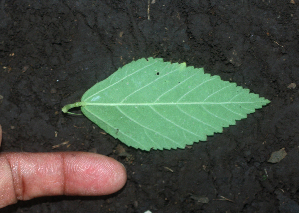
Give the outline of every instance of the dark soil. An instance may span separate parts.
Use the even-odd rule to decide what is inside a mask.
[[[14,151],[25,152],[86,151],[99,153],[113,157],[123,163],[127,169],[128,179],[126,186],[118,193],[105,197],[46,197],[18,203],[0,210],[2,212],[134,212],[142,213],[147,210],[158,212],[299,212],[299,101],[298,97],[299,71],[299,0],[261,0],[243,1],[197,0],[87,1],[58,1],[0,0],[0,123],[4,129],[2,152]],[[266,106],[218,134],[183,150],[153,151],[147,152],[128,147],[106,134],[84,116],[63,115],[61,108],[65,105],[79,100],[84,92],[96,83],[107,77],[125,64],[143,57],[160,57],[173,62],[183,62],[196,67],[204,67],[206,72],[220,76],[224,80],[232,81],[270,100],[270,104]],[[288,155],[276,164],[267,162],[272,152],[277,151],[284,147]],[[120,145],[125,148],[126,156],[118,153]]]

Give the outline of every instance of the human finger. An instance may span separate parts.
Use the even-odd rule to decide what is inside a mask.
[[[125,169],[123,165],[112,158],[97,154],[80,152],[61,152],[57,153],[4,153],[0,155],[0,208],[14,203],[18,200],[26,200],[42,196],[65,195],[87,195],[91,196],[98,195],[105,195],[113,193],[117,191],[123,187],[127,178]]]

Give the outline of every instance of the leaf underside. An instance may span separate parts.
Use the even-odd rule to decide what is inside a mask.
[[[83,96],[81,102],[81,110],[86,116],[104,130],[115,138],[117,138],[127,145],[143,150],[158,149],[157,150],[182,148],[195,142],[207,140],[207,136],[222,132],[224,127],[231,125],[235,125],[236,121],[247,117],[247,114],[251,113],[270,102],[270,101],[256,94],[250,93],[250,91],[227,81],[222,81],[219,76],[213,76],[204,73],[203,68],[186,67],[185,63],[180,64],[176,63],[165,62],[159,58],[145,58],[132,62],[119,69],[113,74],[106,79],[98,83],[88,90]]]

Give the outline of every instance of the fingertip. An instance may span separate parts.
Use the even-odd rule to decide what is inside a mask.
[[[106,172],[105,170],[105,166],[99,165],[101,168],[101,173],[105,174],[105,176],[108,177],[106,184],[103,178],[103,184],[102,183],[103,188],[99,191],[102,191],[101,195],[106,195],[114,193],[118,191],[123,188],[127,180],[127,175],[126,170],[123,164],[114,159],[110,157],[104,156],[100,156],[106,159],[104,160],[102,159],[100,160],[103,164],[106,160]],[[103,177],[102,174],[99,175]]]
[[[115,192],[118,191],[123,188],[126,183],[127,179],[127,174],[125,166],[121,163],[115,160],[116,161],[115,170],[114,170],[116,173],[115,178],[116,176],[115,182],[114,180],[115,188]]]
[[[120,163],[114,159],[109,157],[98,154],[88,153],[73,153],[70,155],[66,155],[65,158],[66,165],[65,184],[65,193],[71,195],[106,195],[114,193],[121,189],[125,185],[127,178],[126,170],[124,166]]]

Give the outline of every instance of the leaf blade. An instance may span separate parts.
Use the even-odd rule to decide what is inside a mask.
[[[98,83],[88,90],[82,97],[82,105],[81,110],[87,117],[108,133],[130,146],[144,150],[157,149],[183,148],[187,145],[190,145],[199,140],[204,141],[210,136],[218,132],[222,132],[223,128],[231,125],[235,125],[236,121],[247,117],[247,114],[251,113],[270,102],[266,98],[261,98],[256,94],[250,93],[249,89],[244,89],[233,83],[221,80],[219,76],[212,76],[203,72],[203,69],[196,69],[192,67],[186,67],[185,63],[181,64],[175,63],[163,62],[163,59],[150,59],[142,59],[129,63],[103,81]]]

